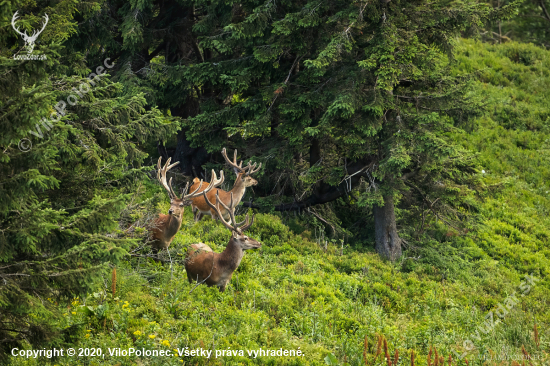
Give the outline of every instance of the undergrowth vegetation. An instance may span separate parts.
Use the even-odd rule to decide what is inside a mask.
[[[324,243],[297,219],[283,223],[280,216],[259,213],[249,235],[264,244],[259,251],[248,251],[224,294],[213,288],[188,284],[182,259],[189,244],[202,242],[221,252],[229,238],[229,231],[208,218],[194,224],[190,208],[186,210],[182,227],[164,258],[173,263],[157,263],[146,257],[133,256],[101,283],[97,284],[97,291],[59,305],[64,314],[58,325],[67,331],[63,347],[117,348],[174,349],[244,350],[244,356],[200,357],[128,357],[107,355],[103,358],[61,358],[52,360],[53,364],[165,365],[308,365],[337,364],[364,365],[376,351],[377,334],[386,337],[390,350],[399,349],[399,364],[410,364],[411,351],[415,351],[416,365],[426,365],[432,344],[446,359],[452,354],[452,364],[486,364],[484,357],[497,354],[522,355],[522,350],[543,359],[532,360],[533,364],[550,363],[550,247],[550,87],[550,53],[532,45],[518,44],[489,45],[463,39],[458,45],[454,73],[475,74],[475,91],[486,98],[487,110],[470,133],[455,133],[448,136],[478,154],[484,188],[477,198],[479,205],[475,229],[466,233],[453,231],[435,218],[430,219],[431,240],[411,242],[402,258],[394,263],[382,261],[374,251],[359,250],[337,242]],[[305,356],[287,357],[250,357],[246,350],[267,349],[301,350]],[[514,292],[520,301],[503,317],[497,317],[496,309]],[[523,297],[519,288],[527,273],[539,279]],[[147,183],[140,199],[146,196],[155,204],[159,200],[151,195],[156,188]],[[486,333],[475,331],[491,322],[488,314],[501,321]],[[462,359],[456,357],[466,351],[465,340],[471,340],[476,348]],[[37,361],[12,358],[15,365],[34,365]],[[383,357],[370,364],[387,364]],[[148,214],[139,217],[129,216],[134,222]]]
[[[338,361],[362,366],[365,335],[372,343],[376,334],[384,334],[392,347],[401,350],[405,356],[413,349],[417,355],[427,355],[431,345],[437,345],[440,354],[450,355],[483,320],[486,314],[518,286],[521,280],[520,274],[488,258],[478,260],[465,281],[444,281],[436,268],[432,275],[421,272],[402,272],[400,263],[382,262],[375,253],[359,253],[330,244],[325,252],[318,244],[293,233],[275,216],[260,214],[249,235],[263,242],[262,250],[247,253],[227,290],[222,294],[215,288],[200,286],[196,288],[188,283],[181,260],[175,259],[184,254],[187,244],[201,240],[217,251],[222,250],[229,237],[228,232],[208,218],[193,226],[192,215],[188,211],[183,227],[171,249],[173,268],[140,257],[117,269],[114,296],[112,279],[106,279],[96,293],[74,300],[67,308],[64,326],[75,327],[75,340],[78,347],[167,349],[200,348],[220,350],[243,350],[245,356],[222,357],[209,361],[203,357],[139,358],[107,356],[109,364],[131,364],[138,362],[162,365],[193,364],[267,364],[309,365],[324,364],[326,357],[332,354]],[[476,344],[482,354],[490,349],[501,350],[502,345],[521,353],[521,344],[533,355],[538,352],[532,332],[535,316],[540,325],[550,322],[540,304],[548,299],[547,286],[538,284],[492,333],[485,335]],[[260,348],[300,350],[306,355],[302,357],[248,357],[246,351]],[[542,328],[540,337],[547,340],[550,334]],[[417,364],[425,364],[425,358],[418,358]]]

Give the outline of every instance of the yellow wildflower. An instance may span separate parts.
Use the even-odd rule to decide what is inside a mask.
[[[76,315],[76,311],[75,313],[73,310],[72,315]]]
[[[164,340],[160,343],[163,343],[161,344],[167,347],[170,347],[170,342],[168,340]]]
[[[149,335],[150,340],[151,339],[153,339],[157,336],[153,334]]]
[[[140,336],[141,334],[142,333],[138,330],[133,333],[135,336]]]
[[[90,333],[87,333],[85,336],[85,338],[89,338],[90,337]]]

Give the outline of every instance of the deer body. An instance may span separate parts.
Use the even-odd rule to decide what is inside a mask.
[[[204,282],[208,286],[217,286],[222,293],[231,279],[233,273],[238,267],[244,255],[244,251],[233,237],[228,243],[226,249],[220,253],[214,253],[208,245],[202,243],[194,244],[189,248],[185,266],[187,272],[187,276],[190,283],[193,281]]]
[[[183,192],[182,199],[178,198],[172,188],[171,184],[172,178],[167,183],[166,178],[166,173],[173,167],[180,163],[178,161],[170,166],[170,157],[161,169],[161,158],[159,158],[157,166],[157,178],[168,193],[170,198],[170,208],[167,214],[160,214],[150,229],[152,242],[151,243],[154,253],[168,248],[181,226],[182,222],[182,217],[185,206],[191,205],[191,199],[196,196],[204,192],[208,192],[215,187],[223,183],[224,178],[223,171],[220,172],[220,178],[219,181],[213,169],[212,171],[212,180],[208,186],[201,193],[196,190],[187,195],[189,183],[188,182]]]
[[[238,174],[234,185],[231,191],[225,191],[217,188],[209,192],[208,198],[212,200],[217,195],[219,195],[221,200],[228,203],[231,192],[235,200],[235,206],[238,204],[244,195],[247,186],[246,184],[254,185],[258,182],[250,177],[246,183],[241,174]],[[215,218],[217,217],[214,210],[207,204],[203,198],[200,197],[193,200],[192,208],[195,213],[195,220],[200,221],[204,215],[209,215]],[[190,189],[197,189],[193,187],[199,187],[199,192],[202,192],[206,188],[207,184],[205,183],[199,183],[199,178],[194,178],[194,184]],[[229,219],[229,214],[227,210],[223,209],[221,211],[225,219]],[[233,210],[235,207],[231,207]]]
[[[237,151],[234,152],[234,160],[230,161],[227,156],[225,147],[221,152],[227,162],[233,167],[237,176],[235,182],[231,191],[226,191],[216,188],[207,193],[207,199],[213,201],[215,197],[219,197],[225,205],[219,209],[225,220],[229,220],[229,212],[225,207],[233,211],[244,195],[247,187],[256,185],[259,182],[250,176],[261,168],[261,163],[256,170],[256,164],[252,165],[250,163],[244,169],[242,166],[242,160],[237,166]],[[217,211],[210,205],[206,201],[201,195],[192,200],[192,208],[194,213],[195,221],[200,221],[205,215],[209,215],[213,218],[217,218]],[[190,189],[194,191],[201,192],[206,188],[206,184],[204,184],[196,177]],[[234,204],[228,206],[231,196],[234,200]]]
[[[151,230],[153,239],[152,246],[156,251],[168,248],[170,244],[179,230],[181,226],[182,221],[183,208],[176,215],[173,210],[171,214],[160,214],[158,218],[155,221],[154,225]]]
[[[219,253],[214,253],[209,246],[203,243],[192,244],[188,250],[185,262],[185,266],[189,282],[196,281],[199,283],[206,283],[207,286],[217,286],[220,292],[223,292],[231,279],[233,273],[239,266],[244,255],[245,250],[261,248],[261,243],[245,235],[243,232],[253,224],[254,216],[249,224],[248,215],[247,215],[243,226],[239,227],[235,220],[233,212],[229,210],[229,207],[225,207],[231,220],[231,224],[226,221],[220,211],[220,202],[222,207],[226,205],[216,195],[217,207],[214,207],[207,198],[207,194],[205,191],[203,194],[207,203],[214,209],[221,222],[232,231],[232,236],[223,252]],[[233,202],[230,196],[230,206]]]

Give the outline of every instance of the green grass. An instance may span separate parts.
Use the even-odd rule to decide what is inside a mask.
[[[89,364],[155,364],[162,365],[227,364],[320,365],[331,352],[341,362],[362,365],[363,343],[365,335],[373,342],[375,334],[384,334],[392,348],[397,347],[404,358],[412,348],[419,355],[417,364],[424,365],[430,345],[436,345],[440,353],[446,355],[461,345],[488,312],[520,284],[519,274],[504,264],[491,259],[479,259],[465,282],[445,282],[436,271],[431,275],[400,271],[400,265],[381,261],[376,254],[355,252],[330,246],[326,253],[315,243],[291,233],[278,217],[259,214],[250,235],[264,243],[262,250],[247,253],[226,292],[220,294],[217,289],[200,286],[192,292],[180,261],[174,265],[172,280],[170,269],[145,260],[134,261],[118,269],[116,298],[112,299],[110,281],[106,279],[102,293],[79,299],[66,312],[64,326],[77,326],[78,330],[74,347],[117,348],[141,347],[154,349],[195,348],[246,350],[243,357],[223,357],[208,361],[203,358],[154,358],[108,357],[104,360],[89,358]],[[505,324],[497,326],[494,334],[484,335],[476,345],[483,351],[505,345],[519,353],[523,343],[531,354],[537,352],[533,337],[533,309],[540,326],[548,324],[547,315],[536,311],[538,302],[548,301],[547,286],[539,285],[518,304],[505,319]],[[191,214],[187,213],[185,222],[173,245],[172,255],[184,252],[186,244],[202,239],[219,252],[228,238],[227,230],[207,219],[195,225],[191,224]],[[246,356],[246,351],[260,347],[274,349],[300,349],[306,357],[261,357],[256,359]],[[54,362],[60,365],[70,365],[84,360],[63,358]],[[550,333],[542,327],[540,336],[548,341]],[[109,308],[102,313],[97,307],[101,302]],[[166,339],[171,347],[162,344]]]

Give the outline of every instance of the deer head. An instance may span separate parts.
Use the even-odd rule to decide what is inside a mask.
[[[18,34],[22,36],[25,42],[25,46],[29,54],[33,52],[35,44],[37,38],[42,32],[45,28],[48,22],[49,18],[47,14],[44,15],[45,22],[42,27],[39,31],[33,31],[33,33],[30,37],[25,31],[21,32],[17,26],[16,28],[16,23],[18,11],[16,11],[12,18],[11,24],[13,28]]]
[[[237,175],[237,181],[242,180],[246,188],[252,186],[257,185],[258,181],[251,177],[251,175],[257,172],[261,169],[262,164],[260,163],[256,169],[257,164],[255,163],[252,165],[250,161],[247,166],[243,168],[242,165],[242,161],[237,165],[237,150],[234,151],[234,157],[233,161],[229,160],[225,147],[222,150],[222,155],[228,164],[233,167],[234,170]]]
[[[216,194],[216,207],[208,200],[206,193],[203,193],[205,200],[209,206],[216,210],[219,219],[225,227],[232,231],[232,238],[234,241],[242,250],[257,249],[261,247],[261,243],[252,238],[248,237],[244,232],[251,227],[254,221],[254,215],[250,221],[248,214],[243,222],[239,223],[236,222],[233,210],[229,209],[233,206],[233,196],[231,192],[231,200],[228,208],[220,199],[218,194]],[[220,205],[228,211],[229,213],[231,223],[227,222],[220,211]]]
[[[204,192],[208,192],[213,188],[218,186],[224,182],[224,174],[222,170],[220,173],[220,178],[218,180],[214,170],[212,170],[212,178],[210,183],[206,189],[203,192],[197,193],[200,188],[200,184],[192,193],[187,194],[189,186],[189,182],[188,181],[182,193],[182,199],[178,198],[171,185],[172,177],[167,183],[166,177],[166,173],[173,167],[179,164],[179,161],[170,165],[171,158],[170,157],[162,168],[161,165],[161,161],[162,157],[159,157],[157,168],[157,178],[161,184],[166,190],[170,198],[170,207],[168,214],[180,219],[185,207],[191,205],[191,199],[200,195]],[[200,182],[202,185],[202,180]]]

